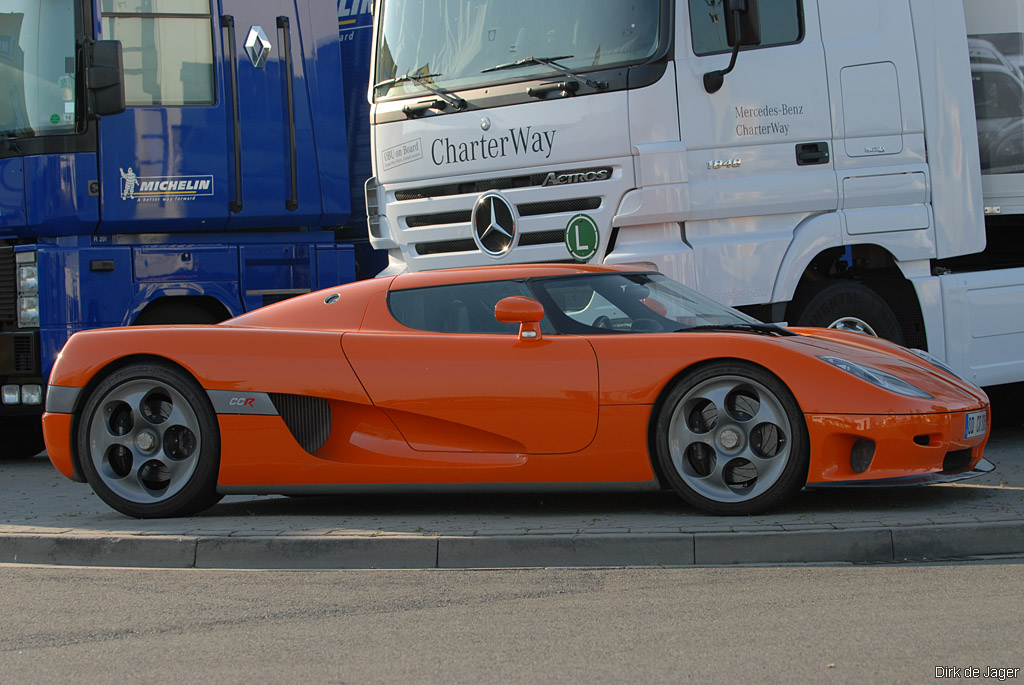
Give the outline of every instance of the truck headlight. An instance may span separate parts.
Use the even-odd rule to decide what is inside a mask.
[[[390,227],[386,215],[382,213],[385,204],[380,187],[375,176],[366,181],[364,188],[366,204],[367,224],[372,246],[376,249],[389,249],[397,246],[391,235]]]
[[[35,328],[39,327],[39,298],[35,295],[29,296],[22,296],[18,298],[18,326],[24,328]]]
[[[38,266],[34,265],[19,266],[18,271],[18,283],[17,285],[19,294],[26,295],[38,293]]]
[[[900,378],[887,372],[861,364],[855,363],[845,359],[829,356],[821,356],[820,359],[867,382],[895,393],[907,396],[925,399],[935,399],[931,394]]]

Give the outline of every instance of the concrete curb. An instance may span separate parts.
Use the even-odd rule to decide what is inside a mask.
[[[175,536],[141,535],[9,534],[0,536],[0,563],[159,568],[303,569],[393,569],[636,566],[702,566],[748,564],[855,562],[887,562],[923,559],[944,559],[1024,553],[1024,521],[811,531],[702,533],[451,536]]]

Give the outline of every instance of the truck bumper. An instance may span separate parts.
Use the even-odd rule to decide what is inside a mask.
[[[0,397],[0,416],[38,416],[42,415],[45,398],[45,383],[41,376],[39,366],[39,331],[0,331],[0,386],[2,390]]]

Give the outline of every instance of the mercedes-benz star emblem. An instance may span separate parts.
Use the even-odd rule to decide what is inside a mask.
[[[473,237],[480,250],[493,257],[502,257],[511,250],[515,241],[516,227],[516,218],[514,209],[503,196],[495,193],[487,193],[478,199],[473,209],[472,218]]]

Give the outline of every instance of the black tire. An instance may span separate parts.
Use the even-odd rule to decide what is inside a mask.
[[[41,420],[39,416],[29,416],[27,417],[9,417],[0,421],[0,432],[4,437],[0,451],[0,459],[11,460],[23,460],[31,458],[40,453],[45,448],[42,431]]]
[[[684,501],[701,510],[719,515],[748,515],[762,512],[777,506],[791,497],[806,484],[809,459],[809,440],[803,414],[789,389],[776,377],[760,367],[741,361],[721,361],[702,366],[686,374],[671,387],[657,415],[654,426],[655,458],[667,482]]]
[[[102,380],[88,396],[76,427],[77,447],[83,474],[100,498],[117,511],[136,518],[157,518],[189,515],[210,507],[222,497],[216,490],[220,456],[219,431],[215,413],[207,395],[192,377],[173,365],[159,362],[131,364],[114,372]]]
[[[796,303],[796,312],[789,323],[795,326],[834,328],[869,333],[902,345],[905,340],[901,325],[892,310],[882,297],[865,285],[854,281],[842,280],[819,284]],[[861,323],[866,326],[867,330],[862,329]]]

